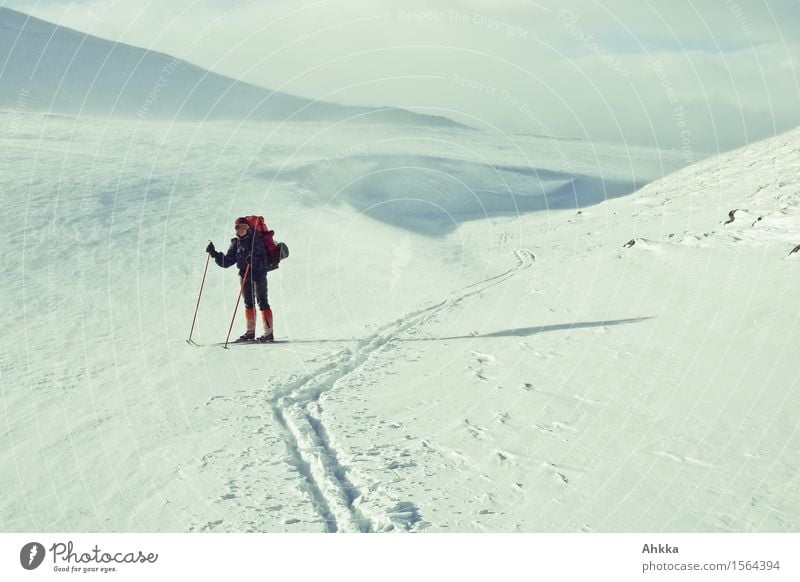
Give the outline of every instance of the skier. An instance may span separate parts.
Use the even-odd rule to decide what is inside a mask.
[[[264,327],[264,334],[257,339],[261,342],[274,342],[273,327],[273,316],[268,302],[267,283],[267,257],[264,245],[250,226],[246,218],[240,217],[235,220],[236,237],[232,239],[227,254],[216,250],[212,241],[208,244],[206,250],[220,267],[227,268],[234,265],[238,266],[240,279],[243,279],[249,263],[249,269],[246,280],[242,281],[247,330],[236,342],[255,341],[256,317],[254,298],[258,301]]]

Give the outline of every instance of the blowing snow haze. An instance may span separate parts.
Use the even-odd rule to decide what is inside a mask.
[[[0,108],[100,117],[178,120],[254,120],[334,121],[359,118],[374,123],[451,126],[460,125],[445,118],[418,114],[396,108],[348,107],[273,91],[213,73],[172,56],[106,40],[46,22],[0,6],[0,53],[3,64],[0,74]]]
[[[698,161],[706,153],[725,151],[789,130],[800,124],[800,84],[797,73],[800,48],[800,4],[789,0],[757,2],[679,0],[668,4],[613,0],[598,3],[579,0],[494,2],[483,0],[428,0],[414,3],[403,0],[276,0],[264,3],[229,0],[179,0],[149,5],[131,0],[56,1],[2,0],[2,5],[79,32],[60,33],[49,42],[72,40],[44,54],[27,33],[14,48],[35,59],[22,74],[38,63],[34,84],[47,76],[54,82],[40,96],[29,95],[29,107],[64,107],[71,97],[104,115],[112,104],[115,115],[133,115],[144,107],[149,118],[171,116],[184,101],[180,118],[215,118],[247,112],[257,119],[296,111],[309,103],[291,96],[361,107],[392,107],[445,118],[493,132],[525,133],[682,150],[686,162]],[[18,97],[20,54],[4,66],[5,108]],[[311,119],[360,113],[317,104],[301,111],[297,118]],[[369,116],[369,120],[396,118],[409,123],[441,121],[415,118],[398,111]],[[131,46],[110,50],[115,44],[90,38],[76,55],[76,46],[87,34]],[[49,37],[53,25],[30,21],[29,25]],[[3,27],[20,26],[19,17],[6,12]],[[183,63],[176,71],[173,56],[213,73]],[[72,55],[77,57],[58,87]],[[142,46],[149,52],[128,52]],[[166,71],[169,83],[158,80]],[[81,85],[75,77],[88,77]]]

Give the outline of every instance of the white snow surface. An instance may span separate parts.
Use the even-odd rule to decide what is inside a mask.
[[[446,129],[328,127],[309,123],[251,125],[102,123],[31,114],[0,113],[2,292],[0,370],[0,527],[1,531],[438,532],[798,531],[800,517],[799,338],[796,290],[800,282],[800,219],[800,129],[685,168],[675,152]],[[239,287],[234,270],[209,267],[192,346],[187,342],[210,240],[226,249],[235,216],[262,213],[292,254],[268,280],[279,343],[222,349]],[[243,331],[239,312],[232,334]]]

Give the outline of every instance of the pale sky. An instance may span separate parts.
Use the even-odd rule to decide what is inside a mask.
[[[266,87],[311,98],[356,105],[392,105],[451,118],[493,131],[534,133],[621,143],[646,144],[682,149],[689,159],[694,153],[727,150],[800,125],[800,2],[796,0],[608,0],[601,2],[582,0],[268,0],[173,0],[157,2],[138,0],[0,0],[0,4],[80,31],[177,56],[208,69]]]

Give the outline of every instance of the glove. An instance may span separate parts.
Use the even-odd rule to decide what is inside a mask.
[[[217,256],[216,255],[216,251],[213,242],[209,242],[208,246],[206,248],[206,252],[210,254],[213,257]]]

